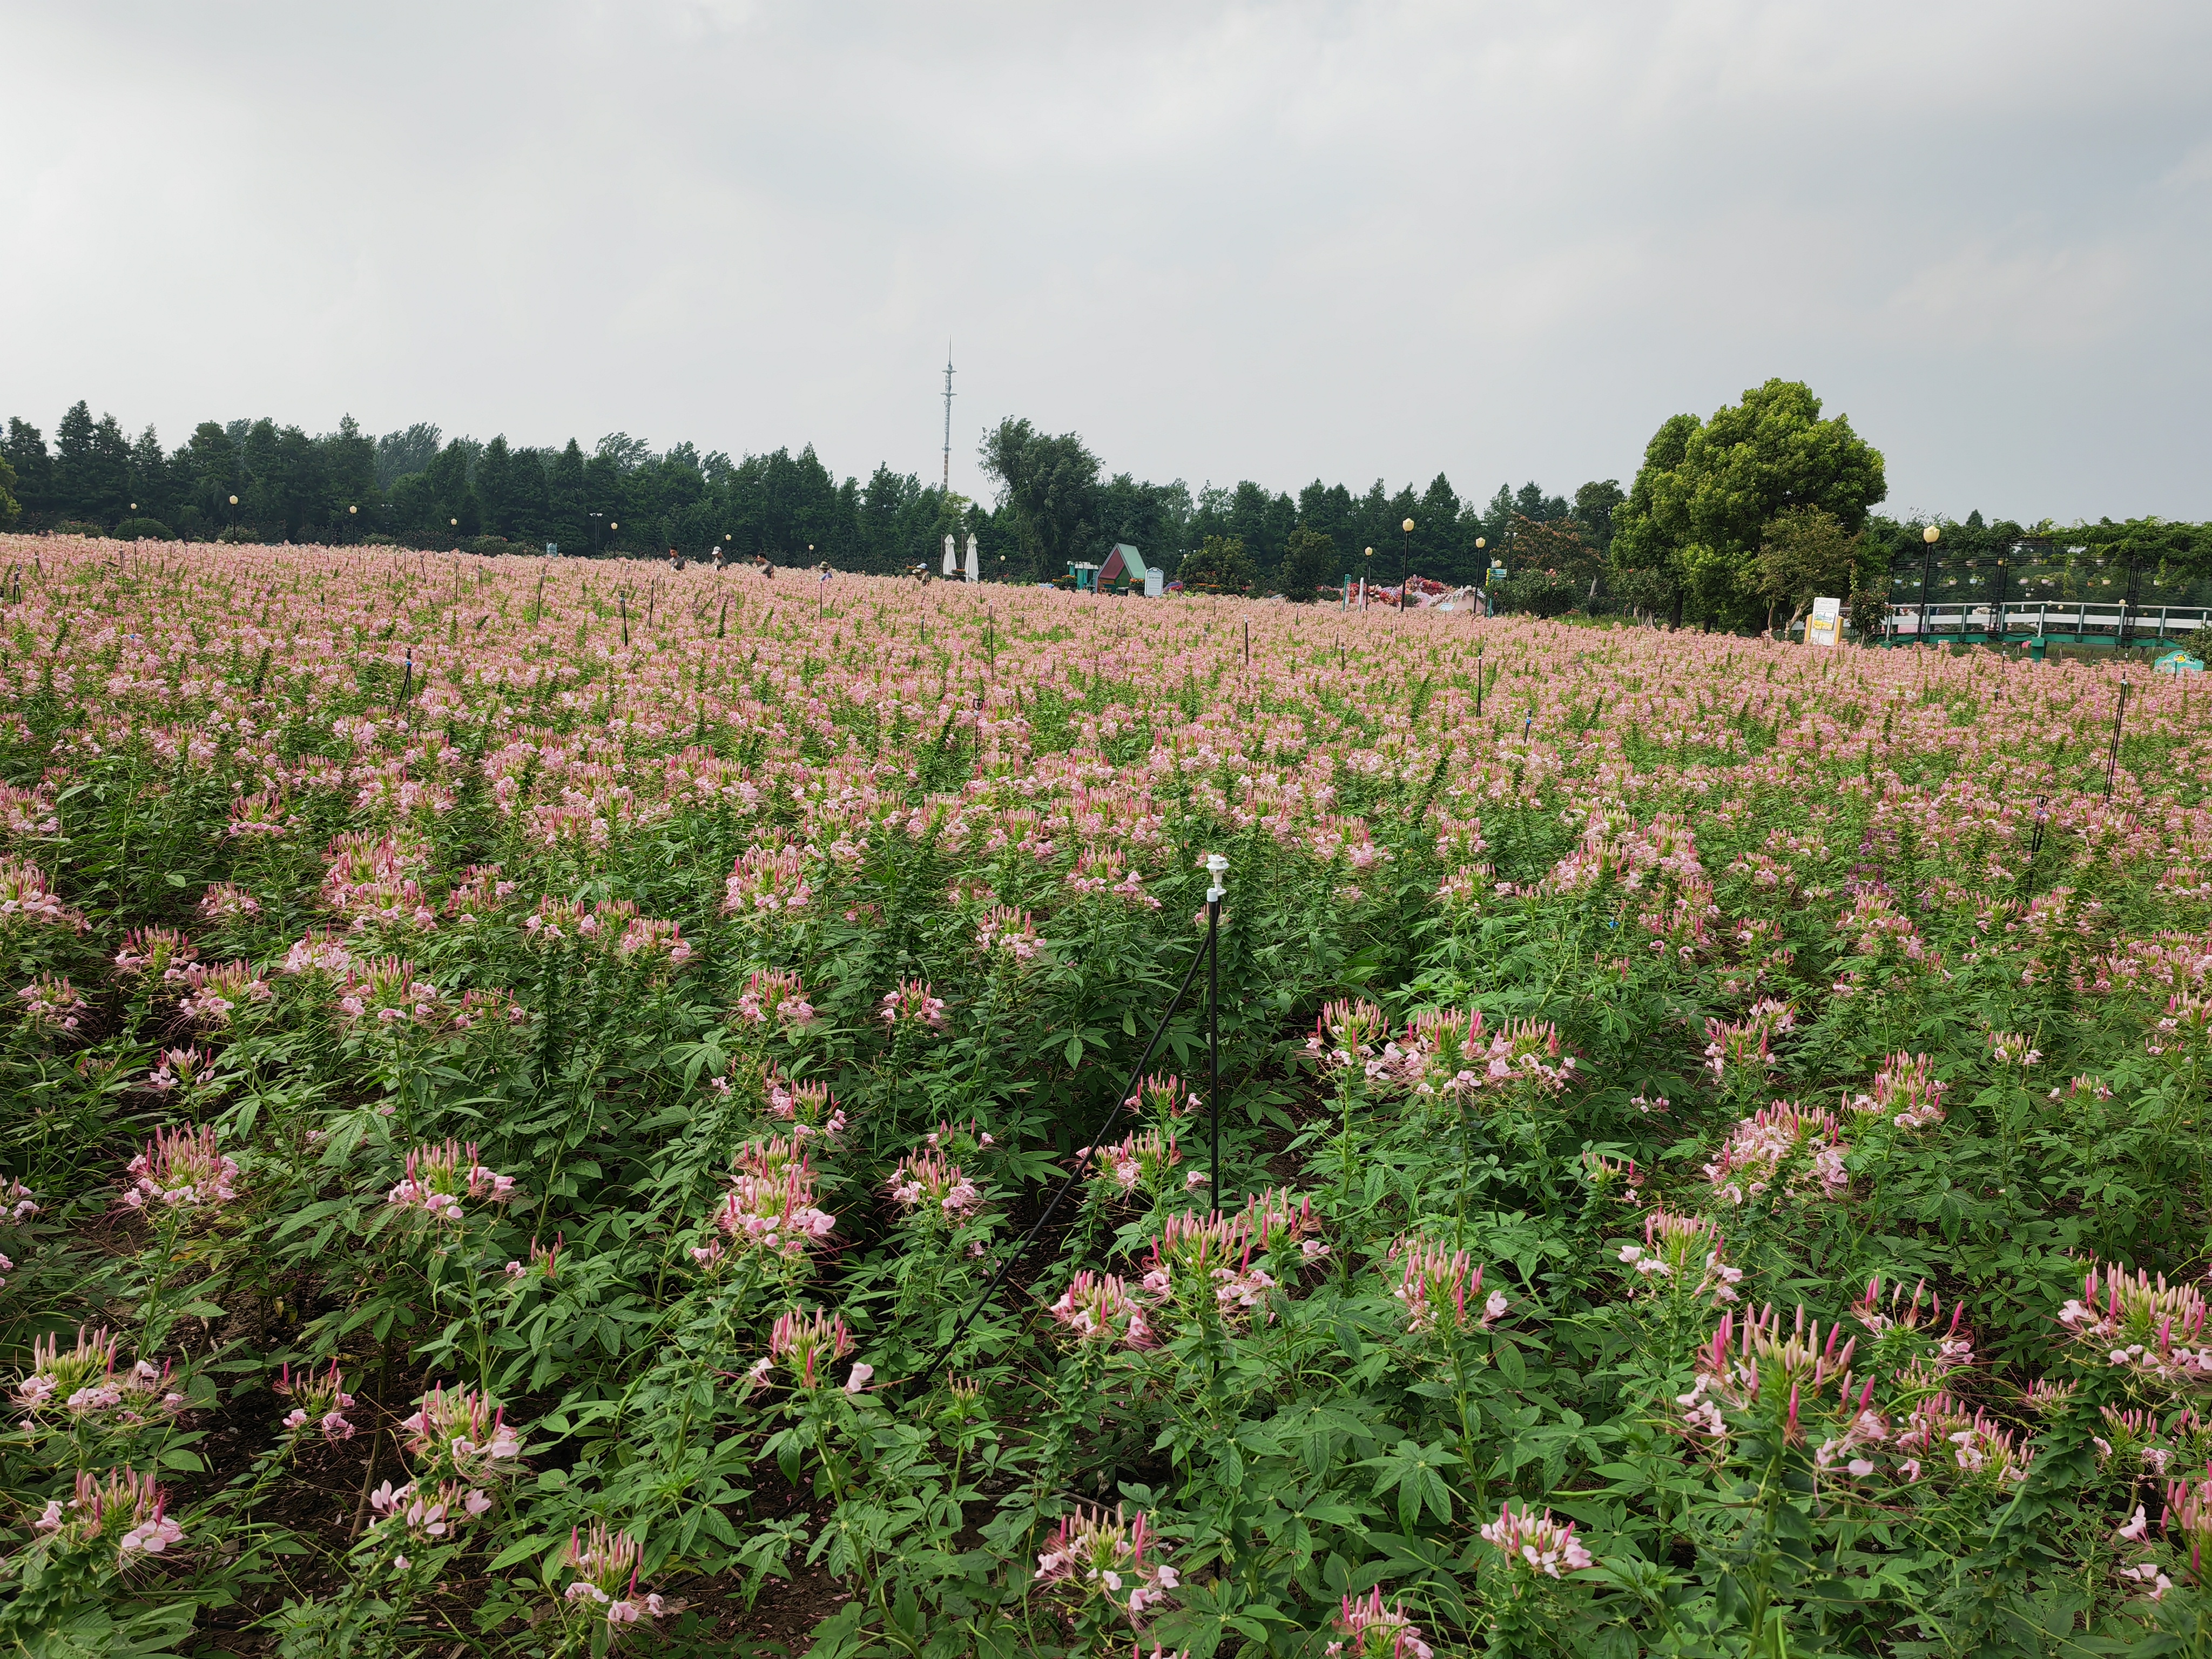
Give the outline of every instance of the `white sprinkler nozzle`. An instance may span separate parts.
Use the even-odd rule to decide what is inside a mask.
[[[1206,895],[1208,903],[1217,903],[1226,895],[1224,879],[1230,863],[1224,856],[1216,854],[1207,854],[1206,866],[1212,882]]]

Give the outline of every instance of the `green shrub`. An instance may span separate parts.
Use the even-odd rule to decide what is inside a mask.
[[[118,526],[114,532],[115,538],[121,540],[137,540],[148,539],[165,541],[177,539],[175,532],[165,525],[151,518],[131,518],[125,520]]]

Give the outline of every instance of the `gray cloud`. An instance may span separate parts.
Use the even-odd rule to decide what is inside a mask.
[[[2204,270],[2212,251],[2212,10],[2178,3],[1394,5],[825,6],[765,3],[178,7],[17,0],[0,107],[0,403],[46,425],[77,397],[177,441],[197,419],[265,413],[320,429],[347,409],[377,430],[418,419],[536,442],[616,429],[739,451],[811,441],[837,471],[938,470],[937,367],[955,337],[955,483],[976,491],[976,433],[1006,413],[1081,431],[1112,466],[1159,478],[1425,482],[1439,470],[1486,496],[1499,480],[1628,477],[1661,418],[1711,408],[1771,374],[1807,380],[1888,455],[1893,507],[2021,514],[2212,516],[2203,392],[2212,356]]]

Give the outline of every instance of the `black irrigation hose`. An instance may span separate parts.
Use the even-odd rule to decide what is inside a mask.
[[[1183,978],[1162,1013],[1126,1087],[1116,1094],[1105,1117],[1068,1176],[1012,1253],[1005,1259],[974,1306],[961,1319],[949,1340],[921,1372],[911,1374],[906,1380],[936,1375],[976,1316],[982,1312],[1012,1270],[1043,1230],[1077,1182],[1083,1177],[1088,1160],[1141,1082],[1166,1027],[1193,981],[1199,964],[1210,957],[1208,947],[1201,943]]]

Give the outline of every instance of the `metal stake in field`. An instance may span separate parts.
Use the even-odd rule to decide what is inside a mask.
[[[1206,895],[1209,982],[1207,1018],[1208,1085],[1211,1139],[1209,1170],[1216,1215],[1221,1214],[1223,1187],[1221,1152],[1218,1014],[1218,923],[1228,860],[1219,854],[1208,854],[1206,865],[1212,881]]]
[[[2109,754],[2107,779],[2103,798],[2109,801],[2116,778],[2118,754],[2120,744],[2122,724],[2130,687],[2130,683],[2123,678],[2117,705]]]

